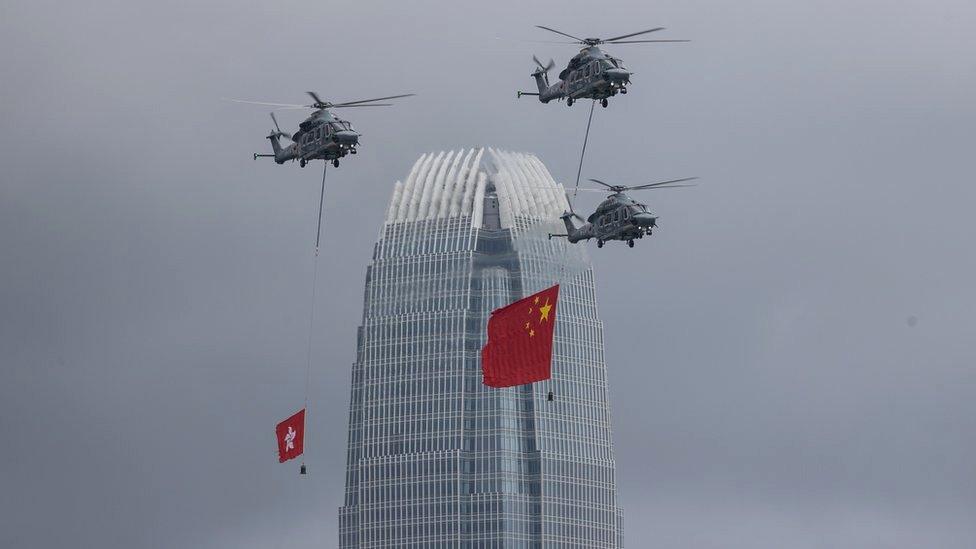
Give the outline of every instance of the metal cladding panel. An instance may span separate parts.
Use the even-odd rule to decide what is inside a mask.
[[[352,373],[345,500],[340,512],[340,547],[559,547],[614,548],[622,546],[622,510],[617,506],[602,325],[597,314],[592,273],[584,248],[545,235],[559,226],[557,218],[566,206],[563,190],[535,156],[488,149],[472,149],[421,155],[404,182],[394,186],[387,216],[368,269],[363,316]],[[490,311],[556,283],[562,284],[554,337],[553,380],[503,390],[483,386],[479,356]]]
[[[388,206],[387,224],[463,216],[470,216],[472,223],[476,223],[476,216],[471,215],[484,195],[477,192],[479,177],[493,182],[499,201],[504,205],[502,209],[503,229],[512,226],[516,217],[539,220],[549,220],[557,217],[568,208],[563,187],[555,182],[543,164],[533,155],[481,148],[425,154],[421,156],[414,165],[404,183],[397,183]]]

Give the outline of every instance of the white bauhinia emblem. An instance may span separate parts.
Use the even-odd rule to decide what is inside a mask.
[[[285,451],[294,449],[294,441],[297,435],[296,431],[289,424],[288,428],[288,432],[284,438],[285,442]]]

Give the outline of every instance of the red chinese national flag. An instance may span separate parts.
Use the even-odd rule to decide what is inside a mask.
[[[482,350],[483,381],[485,385],[498,388],[515,386],[548,379],[551,375],[552,346],[559,284],[492,312],[488,325],[488,342]]]
[[[305,421],[305,410],[303,409],[276,426],[276,430],[279,458],[279,462],[283,462],[295,458],[303,453],[303,445]]]

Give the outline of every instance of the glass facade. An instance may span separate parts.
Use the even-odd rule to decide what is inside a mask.
[[[340,548],[416,547],[527,548],[543,547],[622,548],[622,511],[617,504],[602,326],[597,313],[592,273],[583,247],[547,237],[561,227],[557,218],[566,205],[563,190],[534,156],[486,149],[422,155],[404,183],[398,182],[366,278],[363,315],[352,372],[345,499],[339,512]],[[480,355],[490,311],[559,282],[561,286],[555,333],[552,381],[496,390],[482,385]]]

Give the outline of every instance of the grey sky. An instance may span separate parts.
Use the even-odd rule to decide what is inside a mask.
[[[482,144],[536,153],[559,181],[572,185],[587,109],[515,99],[515,89],[531,89],[531,53],[564,65],[574,48],[518,40],[548,40],[536,23],[586,35],[614,35],[659,25],[690,44],[610,47],[636,73],[631,93],[596,112],[584,175],[631,184],[698,174],[701,186],[646,194],[663,227],[636,248],[591,246],[607,340],[620,491],[628,547],[735,548],[970,548],[976,545],[976,319],[976,256],[973,252],[973,128],[976,121],[976,9],[970,1],[676,2],[585,3],[581,2],[273,2],[13,2],[0,6],[0,520],[0,547],[332,547],[343,482],[349,378],[365,270],[393,184],[422,152]],[[265,109],[221,102],[221,96],[298,103],[308,88],[337,101],[416,91],[393,108],[344,112],[364,135],[360,154],[329,174],[320,288],[306,478],[274,458],[273,424],[301,407],[319,170],[251,161],[271,125]]]

